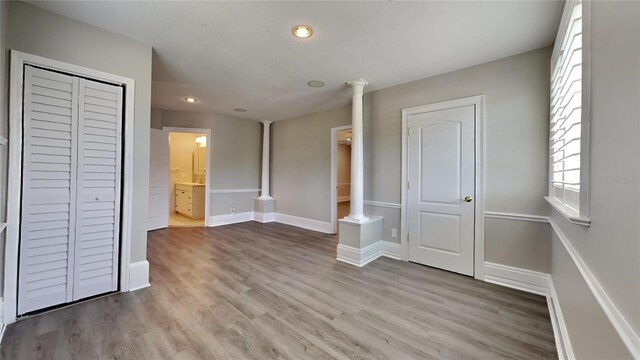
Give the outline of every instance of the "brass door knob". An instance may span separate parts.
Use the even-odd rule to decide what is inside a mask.
[[[473,200],[471,196],[465,196],[464,199],[465,202],[471,202]]]

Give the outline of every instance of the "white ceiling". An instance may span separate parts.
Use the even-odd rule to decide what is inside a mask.
[[[561,9],[561,1],[483,1],[377,2],[202,2],[162,1],[146,2],[60,1],[30,2],[35,5],[154,46],[152,105],[164,109],[219,112],[257,120],[279,120],[332,108],[350,103],[350,92],[344,82],[361,77],[371,84],[364,90],[370,91],[416,80],[550,45],[553,41]],[[309,24],[315,31],[310,39],[297,39],[292,36],[291,29],[295,24]],[[327,82],[324,88],[310,88],[305,83],[315,79]],[[188,104],[182,100],[186,96],[198,97],[199,103]],[[249,109],[246,113],[232,112],[237,107]]]

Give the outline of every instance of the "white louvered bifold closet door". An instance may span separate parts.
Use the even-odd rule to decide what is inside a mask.
[[[78,164],[76,240],[74,284],[74,300],[116,290],[118,277],[121,161],[122,88],[116,86],[80,79],[79,89],[78,154]]]
[[[72,301],[73,297],[73,282],[75,195],[77,141],[76,129],[77,120],[78,78],[25,66],[24,89],[23,165],[21,222],[20,257],[18,308],[20,314]]]
[[[19,277],[18,288],[18,315],[100,294],[117,290],[119,242],[122,103],[122,88],[54,72],[26,66],[24,80],[23,163]]]

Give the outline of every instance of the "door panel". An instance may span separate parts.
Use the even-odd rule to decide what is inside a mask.
[[[419,237],[421,248],[426,248],[438,251],[447,252],[453,254],[459,254],[461,246],[460,229],[461,223],[459,215],[443,214],[431,212],[420,212],[420,234],[423,235]]]
[[[72,300],[74,251],[75,182],[76,174],[75,163],[77,150],[76,131],[72,126],[77,120],[78,78],[26,66],[24,78],[23,159],[19,281],[18,286],[18,315],[39,309],[61,304]]]
[[[427,123],[424,127],[419,129],[420,137],[420,144],[425,144],[419,148],[421,176],[419,181],[421,201],[428,202],[456,204],[460,196],[460,173],[461,167],[460,162],[461,126],[460,122],[446,121]]]
[[[169,145],[168,134],[165,130],[151,129],[150,140],[150,161],[148,223],[148,230],[153,230],[168,227],[169,209]]]
[[[409,115],[409,146],[408,159],[410,188],[408,193],[409,203],[409,260],[420,263],[468,275],[473,275],[474,236],[474,218],[475,212],[473,202],[464,201],[465,196],[474,197],[475,177],[475,107],[471,105],[460,107]]]
[[[77,166],[78,170],[76,235],[74,300],[117,290],[120,228],[121,149],[122,119],[122,87],[80,79],[79,88],[80,95],[79,100],[78,135],[79,146]],[[113,144],[117,146],[100,148],[101,144]]]

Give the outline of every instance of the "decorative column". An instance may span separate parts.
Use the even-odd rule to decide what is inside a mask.
[[[272,199],[270,195],[270,172],[269,168],[270,164],[270,127],[273,121],[263,120],[263,138],[262,161],[261,193],[259,199],[263,200]]]
[[[363,92],[367,82],[362,79],[347,82],[353,88],[352,115],[351,176],[351,193],[350,214],[346,217],[339,220],[339,243],[336,251],[337,255],[336,260],[361,267],[381,256],[382,252],[382,242],[383,216],[365,216],[363,200],[363,164]]]
[[[273,222],[275,219],[275,199],[270,194],[270,127],[273,121],[263,120],[263,138],[262,159],[261,182],[261,195],[254,199],[254,220],[265,223],[268,222]]]
[[[368,83],[362,79],[347,82],[353,89],[352,112],[352,133],[351,156],[351,176],[350,213],[346,219],[356,222],[363,222],[369,219],[364,215],[363,204],[363,94],[364,88]]]

